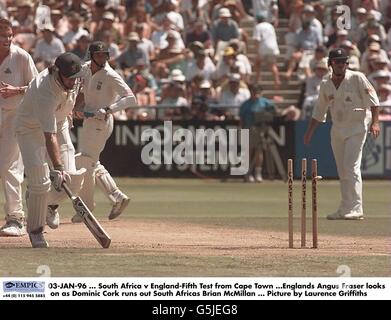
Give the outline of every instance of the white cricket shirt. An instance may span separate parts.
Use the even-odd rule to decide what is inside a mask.
[[[10,53],[3,61],[0,66],[0,81],[2,81],[16,87],[26,86],[38,73],[34,63],[30,55],[23,49],[15,45],[11,44],[10,49]],[[0,108],[7,109],[16,109],[24,96],[20,94],[9,98],[5,99],[0,96]]]
[[[367,130],[371,119],[371,115],[370,106],[379,106],[379,101],[375,90],[363,73],[354,71],[347,70],[345,77],[337,90],[331,79],[331,75],[325,77],[320,86],[320,91],[318,100],[314,108],[312,117],[318,121],[322,122],[326,122],[327,111],[330,110],[332,120],[334,129],[338,129],[345,137],[348,137]]]

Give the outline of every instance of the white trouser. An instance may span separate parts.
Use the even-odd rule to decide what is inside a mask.
[[[49,166],[47,161],[45,139],[41,130],[36,130],[27,134],[17,134],[17,137],[21,152],[25,169],[27,184],[26,196],[27,212],[27,231],[29,232],[43,230],[45,223],[50,187]]]
[[[50,188],[49,167],[49,163],[44,135],[42,131],[39,129],[25,134],[18,134],[17,136],[25,168],[27,183],[26,199],[28,212],[27,225],[27,231],[30,232],[44,227],[46,218],[48,204],[57,204],[67,197],[64,191],[58,192]],[[78,179],[74,179],[72,174],[71,184],[71,188],[74,193],[81,189],[82,179],[82,172],[80,175],[76,170],[74,155],[74,149],[72,145],[68,128],[68,123],[66,120],[57,124],[58,126],[57,139],[60,146],[61,156],[66,171],[76,175]]]
[[[15,118],[16,110],[8,110],[0,109],[1,114],[0,119],[0,175],[1,183],[5,196],[5,203],[4,207],[5,217],[6,221],[13,220],[23,221],[24,217],[22,198],[22,191],[21,186],[24,176],[24,169],[22,159],[13,126]]]
[[[360,170],[363,146],[366,139],[366,132],[362,132],[349,137],[344,137],[339,134],[337,130],[331,129],[331,143],[336,163],[338,174],[340,179],[341,199],[339,210],[342,214],[353,213],[351,212],[359,213],[363,213],[362,200],[362,185],[361,168]]]
[[[76,170],[75,157],[75,150],[71,140],[69,129],[69,124],[67,118],[65,121],[57,123],[58,130],[56,135],[60,150],[60,154],[62,162],[66,171],[70,174],[71,178],[70,184],[68,185],[71,190],[73,194],[77,194],[80,190],[82,186],[84,177],[85,170]],[[65,199],[67,199],[67,195],[63,189],[60,193],[53,188],[52,189],[49,194],[48,205],[57,205]]]
[[[79,150],[81,154],[80,161],[80,165],[87,169],[84,179],[83,186],[79,194],[90,210],[93,210],[95,206],[94,201],[95,177],[95,172],[104,172],[105,177],[110,175],[99,162],[100,153],[103,151],[107,140],[110,136],[113,130],[113,118],[111,115],[105,120],[100,120],[93,118],[88,118],[84,120],[82,130],[81,128],[79,143]],[[106,188],[108,190],[103,190],[111,201],[112,198],[109,193],[113,193],[111,189],[115,189],[116,193],[118,189],[115,184],[110,187]],[[110,176],[108,181],[114,181]]]

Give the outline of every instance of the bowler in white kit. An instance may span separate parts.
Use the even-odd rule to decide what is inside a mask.
[[[12,39],[13,35],[11,23],[6,19],[0,17],[0,128],[0,175],[1,183],[5,196],[4,210],[6,223],[0,229],[0,236],[22,236],[26,234],[25,227],[25,220],[23,208],[23,201],[21,185],[24,177],[24,169],[22,160],[14,129],[14,124],[17,107],[22,99],[29,83],[38,73],[31,56],[24,50],[12,44]]]
[[[344,49],[339,48],[329,51],[329,65],[332,69],[332,75],[324,78],[320,87],[319,99],[316,104],[307,130],[304,136],[304,144],[309,144],[316,127],[322,122],[326,121],[327,110],[330,110],[332,120],[331,139],[331,144],[340,180],[341,200],[338,210],[328,215],[326,219],[333,220],[341,219],[350,220],[362,220],[364,215],[363,209],[362,192],[361,161],[363,148],[368,132],[372,134],[374,138],[378,137],[380,131],[378,118],[379,110],[379,100],[373,87],[362,72],[348,70],[348,56]]]

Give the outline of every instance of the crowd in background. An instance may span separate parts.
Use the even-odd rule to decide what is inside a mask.
[[[95,40],[104,41],[110,48],[110,64],[125,80],[135,93],[141,108],[115,115],[118,120],[169,119],[196,119],[219,120],[238,118],[239,109],[226,107],[240,107],[250,96],[248,85],[253,82],[263,83],[262,75],[263,71],[271,71],[274,91],[279,92],[284,84],[298,78],[303,87],[303,95],[297,106],[303,118],[308,117],[317,98],[320,81],[329,71],[326,58],[331,48],[344,47],[350,54],[349,69],[365,72],[377,91],[382,105],[391,105],[391,75],[390,71],[391,41],[391,4],[389,0],[306,1],[302,0],[89,0],[44,0],[40,1],[22,0],[0,0],[0,15],[12,21],[14,36],[13,41],[31,54],[38,69],[42,70],[53,63],[57,56],[66,51],[71,51],[84,60],[88,60],[88,45]],[[337,25],[342,13],[337,10],[338,3],[348,5],[351,9],[350,29],[342,29]],[[288,19],[288,31],[283,38],[276,36],[281,18]],[[279,67],[278,60],[281,55],[281,42],[285,45],[284,56],[285,66]],[[243,21],[253,21],[253,29],[250,33],[241,27]],[[255,58],[251,59],[249,54],[250,42],[255,42],[256,47]],[[158,104],[160,109],[149,107]]]

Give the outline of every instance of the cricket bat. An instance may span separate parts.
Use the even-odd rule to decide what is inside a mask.
[[[103,228],[94,216],[87,206],[79,196],[73,196],[72,192],[65,182],[61,185],[68,196],[72,200],[73,206],[77,214],[81,216],[82,220],[87,227],[93,235],[103,248],[109,248],[111,242],[111,238],[108,234]]]

